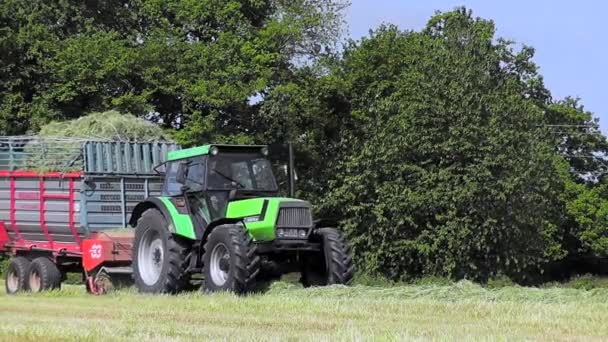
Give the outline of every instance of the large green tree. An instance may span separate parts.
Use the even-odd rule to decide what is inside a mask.
[[[185,143],[194,143],[206,139],[239,133],[251,133],[256,127],[256,106],[251,103],[251,97],[262,96],[289,76],[294,63],[316,57],[332,47],[342,28],[341,10],[345,5],[341,0],[245,0],[174,0],[30,1],[8,0],[0,3],[0,128],[3,134],[17,134],[36,129],[45,122],[78,117],[89,111],[102,111],[110,108],[145,116],[167,127],[183,129],[178,137]]]
[[[396,280],[427,274],[483,279],[503,273],[523,281],[541,273],[544,263],[563,257],[560,205],[558,197],[564,188],[556,169],[554,138],[548,130],[544,107],[550,103],[550,97],[532,60],[533,49],[526,47],[515,51],[511,42],[496,39],[493,22],[473,17],[465,8],[435,15],[421,32],[402,31],[390,25],[374,30],[370,37],[348,44],[340,60],[329,64],[318,76],[315,85],[331,102],[313,101],[313,110],[306,115],[318,116],[315,133],[301,128],[295,136],[303,142],[317,136],[320,146],[329,148],[324,157],[337,160],[319,160],[311,172],[326,176],[325,182],[318,182],[315,186],[331,194],[324,199],[324,213],[342,219],[342,226],[348,233],[361,268]],[[284,89],[280,96],[294,97],[302,91]],[[341,125],[335,135],[322,133],[337,123]],[[333,165],[330,173],[321,173],[317,165]],[[306,81],[296,85],[307,89]]]

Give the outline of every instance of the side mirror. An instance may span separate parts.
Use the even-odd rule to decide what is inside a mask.
[[[182,184],[182,185],[186,183],[187,179],[188,170],[188,166],[187,163],[179,163],[176,175],[176,182]]]

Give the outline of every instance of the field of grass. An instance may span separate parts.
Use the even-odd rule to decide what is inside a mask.
[[[115,340],[134,341],[231,340],[398,340],[410,339],[429,340],[603,340],[608,339],[608,289],[536,288],[508,287],[489,289],[465,281],[450,285],[420,285],[385,287],[354,286],[305,289],[289,283],[276,283],[264,294],[240,297],[229,294],[207,294],[193,293],[176,296],[161,296],[141,295],[132,290],[125,290],[98,297],[87,295],[82,286],[68,285],[60,291],[38,294],[4,295],[4,283],[0,300],[0,341],[15,341]]]

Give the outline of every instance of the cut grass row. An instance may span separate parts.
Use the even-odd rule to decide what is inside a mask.
[[[442,286],[435,285],[399,286],[387,288],[359,286],[304,289],[288,283],[275,283],[267,293],[242,297],[229,294],[208,294],[192,293],[176,296],[160,296],[140,295],[131,290],[119,291],[106,296],[94,297],[85,293],[82,287],[66,286],[60,291],[41,294],[23,294],[16,296],[3,296],[0,302],[0,340],[54,341],[77,340],[156,340],[160,341],[201,340],[353,340],[368,339],[391,340],[416,339],[460,340],[464,338],[480,340],[546,339],[557,340],[601,340],[607,338],[608,289],[585,290],[557,288],[543,289],[512,287],[489,289],[467,282],[460,282],[455,284]]]

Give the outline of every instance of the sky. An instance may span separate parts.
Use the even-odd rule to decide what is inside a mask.
[[[584,0],[572,1],[556,0],[552,1],[544,0],[472,0],[468,1],[440,0],[351,0],[351,5],[346,14],[350,37],[356,39],[368,35],[370,29],[377,27],[382,23],[392,23],[403,29],[421,30],[436,10],[448,11],[458,6],[465,6],[473,11],[474,16],[494,20],[498,36],[531,46],[536,49],[535,61],[544,77],[546,87],[551,91],[554,98],[559,99],[569,96],[580,97],[586,110],[593,112],[600,120],[600,127],[604,134],[608,133],[608,40],[608,21],[605,16],[608,11],[608,1],[598,0]]]

